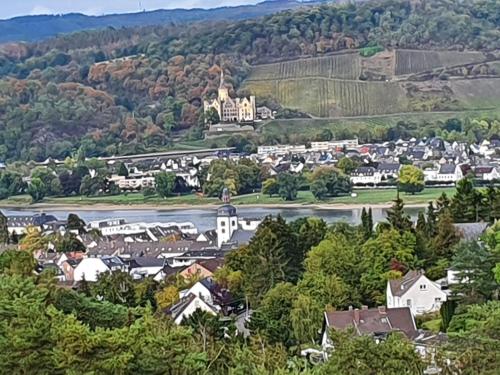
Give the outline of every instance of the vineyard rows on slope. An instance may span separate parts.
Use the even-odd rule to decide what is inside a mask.
[[[485,60],[485,56],[480,52],[468,52],[446,51],[430,51],[408,50],[395,50],[395,74],[400,75],[413,74],[428,71],[436,68],[456,66],[477,62],[481,62]]]

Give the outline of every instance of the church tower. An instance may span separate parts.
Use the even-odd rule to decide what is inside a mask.
[[[230,196],[228,188],[224,188],[222,195],[222,199],[224,203],[217,211],[217,226],[216,230],[217,234],[217,241],[219,249],[224,243],[229,242],[231,238],[234,231],[238,229],[238,218],[236,208],[230,204]]]

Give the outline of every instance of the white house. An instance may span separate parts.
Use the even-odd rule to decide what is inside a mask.
[[[357,167],[351,174],[350,179],[353,185],[360,184],[377,184],[381,182],[382,178],[382,174],[372,167]]]
[[[124,263],[117,257],[102,257],[100,258],[83,258],[80,262],[76,267],[74,271],[74,281],[80,281],[84,279],[93,282],[97,281],[98,275],[101,273],[105,272],[126,271],[126,267]]]
[[[439,284],[429,279],[420,271],[410,271],[402,278],[388,281],[386,293],[387,308],[405,307],[409,307],[413,315],[418,315],[438,311],[442,303],[447,300],[447,293],[441,289]]]
[[[214,302],[212,297],[212,293],[210,289],[210,282],[205,278],[195,283],[191,288],[179,292],[179,296],[181,299],[186,297],[192,294],[196,296],[201,298],[203,301],[207,303],[215,309]]]
[[[223,244],[233,243],[232,244],[237,242],[241,244],[246,243],[254,235],[257,228],[261,222],[261,219],[254,218],[244,219],[246,218],[239,219],[235,207],[229,204],[226,204],[218,208],[217,215],[217,223],[216,227],[217,237],[217,245],[220,249]]]
[[[207,303],[200,297],[193,294],[189,294],[183,298],[177,303],[166,310],[166,313],[171,316],[175,323],[179,325],[182,323],[183,319],[190,316],[198,309],[199,309],[213,315],[217,315],[217,311],[213,307]]]

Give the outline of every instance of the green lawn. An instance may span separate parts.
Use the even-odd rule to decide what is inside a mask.
[[[277,196],[271,197],[258,193],[236,196],[232,198],[233,205],[256,205],[285,204],[289,203],[296,204],[361,204],[365,205],[389,203],[395,198],[396,193],[395,189],[374,190],[355,190],[356,197],[347,196],[327,199],[323,201],[319,201],[315,199],[310,191],[299,191],[296,201],[286,202]],[[220,199],[214,198],[203,197],[194,194],[188,195],[171,197],[163,199],[155,195],[146,197],[140,193],[131,193],[113,196],[91,197],[62,197],[58,198],[50,197],[44,199],[42,203],[46,204],[75,205],[94,205],[98,204],[111,205],[125,205],[146,204],[162,206],[175,205],[193,205],[212,204],[216,205],[220,204]],[[456,188],[428,188],[419,194],[411,195],[401,194],[402,199],[409,204],[423,204],[436,199],[444,192],[451,197],[454,193]],[[31,198],[27,195],[21,195],[2,200],[0,200],[0,206],[26,206],[31,204]]]

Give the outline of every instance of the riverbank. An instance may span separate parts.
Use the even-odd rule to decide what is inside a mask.
[[[132,193],[114,196],[94,197],[76,197],[46,198],[41,203],[31,204],[31,198],[27,195],[16,196],[0,201],[0,208],[19,209],[35,209],[39,210],[52,209],[71,211],[71,210],[106,211],[115,209],[124,210],[173,210],[194,208],[205,209],[214,209],[222,204],[218,198],[209,198],[196,195],[190,195],[174,197],[163,199],[157,196],[144,196],[139,193]],[[309,191],[300,191],[296,200],[288,202],[278,197],[270,197],[257,193],[233,197],[231,203],[236,206],[255,208],[261,207],[278,208],[306,208],[323,210],[336,209],[342,210],[363,208],[361,207],[387,208],[391,206],[396,194],[395,189],[373,190],[356,190],[357,197],[346,196],[328,199],[324,201],[317,201]],[[427,188],[423,192],[413,195],[399,194],[408,207],[426,207],[428,202],[436,200],[442,193],[446,193],[450,198],[454,193],[456,188]]]

